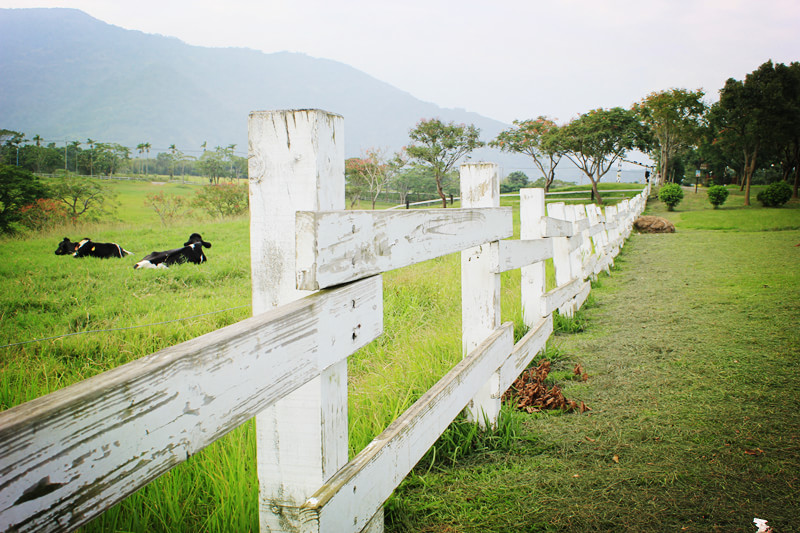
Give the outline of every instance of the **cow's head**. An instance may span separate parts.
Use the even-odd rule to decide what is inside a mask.
[[[189,238],[189,240],[183,246],[190,246],[196,244],[200,244],[206,248],[211,248],[211,243],[204,241],[199,233],[193,233]]]
[[[65,237],[61,243],[60,242],[55,252],[56,255],[69,255],[75,253],[80,243],[74,243],[69,240],[70,239]]]

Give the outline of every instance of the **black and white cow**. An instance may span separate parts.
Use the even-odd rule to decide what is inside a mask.
[[[79,242],[73,256],[77,258],[87,257],[108,258],[120,258],[133,253],[124,249],[119,245],[115,243],[96,243],[87,238]]]
[[[55,252],[55,255],[70,255],[75,253],[79,244],[78,242],[71,242],[70,239],[65,237],[61,243],[60,242]]]
[[[121,258],[132,253],[124,249],[116,243],[98,243],[92,242],[89,238],[85,238],[78,242],[71,242],[66,236],[55,252],[56,255],[66,255],[70,254],[77,258],[87,257],[108,258],[114,257]]]
[[[188,262],[198,264],[205,262],[207,259],[202,248],[211,248],[211,243],[204,241],[199,233],[193,233],[183,247],[161,252],[153,252],[144,257],[143,259],[134,265],[134,269],[145,268],[166,268],[171,265],[184,263]]]

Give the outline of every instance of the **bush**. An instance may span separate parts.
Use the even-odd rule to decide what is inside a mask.
[[[219,184],[217,185],[207,185],[201,188],[196,194],[192,203],[194,206],[206,211],[213,216],[225,217],[238,215],[247,212],[249,196],[247,184]]]
[[[728,189],[722,185],[714,185],[708,188],[708,199],[715,209],[724,204],[728,197],[729,193]]]
[[[788,202],[792,195],[792,190],[789,184],[784,181],[779,181],[769,185],[757,195],[757,200],[765,207],[779,207]]]
[[[683,191],[679,185],[674,183],[670,183],[661,187],[658,196],[661,201],[667,205],[668,211],[673,211],[675,206],[679,204],[684,195]]]
[[[66,223],[69,219],[66,208],[58,201],[50,199],[37,199],[35,202],[20,209],[20,222],[25,226],[33,230],[43,230],[52,229]]]

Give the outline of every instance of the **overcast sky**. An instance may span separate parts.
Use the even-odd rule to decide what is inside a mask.
[[[712,102],[728,77],[741,79],[769,58],[776,62],[800,61],[800,0],[495,0],[491,2],[472,0],[185,0],[0,0],[0,7],[74,7],[108,23],[130,29],[176,37],[189,44],[214,47],[246,47],[266,52],[291,51],[343,62],[422,99],[441,106],[462,108],[506,122],[546,115],[564,122],[595,107],[630,106],[651,92],[676,87],[705,90]]]

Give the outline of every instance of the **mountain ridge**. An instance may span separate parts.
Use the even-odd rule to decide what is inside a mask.
[[[355,157],[371,146],[395,150],[409,143],[408,133],[421,119],[437,117],[444,121],[473,124],[481,130],[481,138],[487,142],[509,125],[465,110],[441,108],[342,63],[291,52],[266,53],[246,48],[208,48],[189,45],[173,37],[128,30],[102,22],[75,8],[23,8],[0,10],[0,126],[51,140],[83,140],[88,138],[131,146],[146,142],[164,151],[172,143],[188,154],[207,142],[209,147],[236,144],[238,153],[247,150],[247,119],[250,111],[319,108],[345,117],[345,156]],[[482,158],[519,167],[525,159],[485,148],[474,153],[473,160]]]

